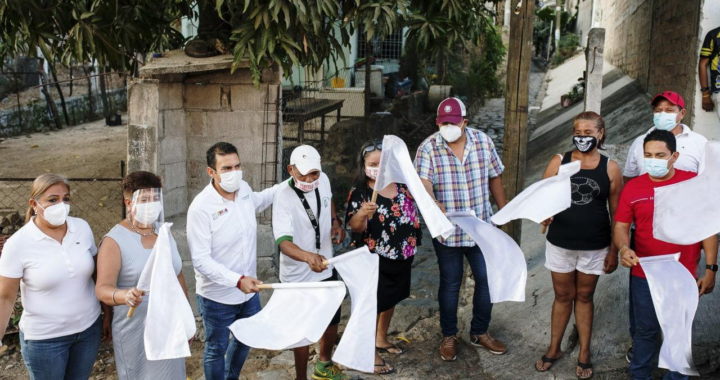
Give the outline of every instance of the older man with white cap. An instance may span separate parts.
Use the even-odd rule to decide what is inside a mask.
[[[292,178],[281,184],[274,198],[273,217],[273,225],[274,235],[281,252],[280,259],[280,282],[309,282],[337,280],[337,275],[332,267],[327,266],[322,262],[333,257],[333,243],[338,244],[344,240],[345,233],[337,216],[332,197],[332,192],[329,179],[322,171],[320,154],[312,146],[302,145],[294,149],[287,169]],[[339,380],[348,378],[331,360],[332,350],[337,337],[337,331],[340,318],[339,309],[321,339],[319,355],[312,378],[316,380]],[[298,380],[306,380],[309,347],[294,348],[296,375]]]
[[[482,132],[467,127],[466,108],[459,98],[447,98],[439,105],[436,123],[440,130],[427,138],[418,148],[415,163],[416,168],[425,188],[441,209],[449,211],[474,211],[478,218],[489,222],[492,215],[491,194],[499,208],[504,207],[506,202],[501,176],[504,168],[490,138]],[[446,239],[433,239],[440,272],[440,285],[438,295],[440,310],[440,322],[443,338],[439,352],[444,361],[456,360],[458,326],[457,313],[460,289],[463,279],[463,256],[466,257],[475,279],[473,303],[473,315],[470,327],[470,344],[482,347],[494,354],[505,354],[506,346],[489,335],[488,328],[491,318],[492,304],[490,300],[486,265],[482,252],[473,239],[457,226],[455,232]]]

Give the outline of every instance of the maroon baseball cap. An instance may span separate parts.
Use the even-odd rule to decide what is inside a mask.
[[[651,100],[651,106],[655,106],[657,100],[664,99],[670,102],[671,104],[679,106],[683,109],[685,109],[685,104],[683,99],[678,93],[670,91],[666,91],[657,95]]]
[[[437,114],[436,124],[441,125],[446,122],[447,122],[459,125],[465,120],[466,112],[466,108],[464,104],[459,98],[451,97],[442,101],[438,107]]]

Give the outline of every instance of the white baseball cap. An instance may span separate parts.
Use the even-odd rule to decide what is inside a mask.
[[[302,145],[295,148],[292,153],[290,159],[290,164],[295,166],[302,175],[305,175],[314,170],[322,171],[320,155],[316,149],[308,145]]]

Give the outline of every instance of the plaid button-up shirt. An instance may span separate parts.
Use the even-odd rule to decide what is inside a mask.
[[[415,160],[415,166],[420,178],[432,182],[435,196],[446,208],[447,212],[473,210],[480,219],[489,222],[492,215],[492,206],[490,202],[489,179],[497,177],[503,173],[504,167],[496,151],[492,140],[484,133],[475,129],[465,128],[467,137],[462,161],[456,157],[438,131],[426,139],[418,148]],[[477,244],[457,226],[455,232],[446,239],[439,238],[442,243],[451,247],[471,247]]]

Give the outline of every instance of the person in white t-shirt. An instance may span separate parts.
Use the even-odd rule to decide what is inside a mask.
[[[287,170],[293,178],[282,183],[275,196],[272,219],[274,235],[281,252],[280,259],[280,282],[309,282],[337,280],[337,275],[332,267],[322,262],[333,257],[333,243],[338,244],[344,240],[345,233],[337,216],[332,197],[332,191],[328,177],[322,172],[320,155],[315,148],[303,144],[293,150]],[[339,309],[321,339],[319,357],[314,369],[313,380],[339,380],[348,378],[331,360],[332,351],[337,335],[337,330],[340,319]],[[294,348],[297,380],[306,380],[309,347]]]
[[[258,313],[261,308],[257,285],[261,283],[257,278],[257,225],[256,214],[263,211],[272,204],[278,185],[260,192],[253,192],[248,183],[243,180],[243,172],[237,148],[228,142],[217,142],[206,151],[207,170],[210,182],[194,199],[188,210],[187,221],[187,238],[196,278],[196,303],[203,322],[206,337],[203,358],[204,375],[207,380],[238,379],[250,348],[230,335],[229,325],[239,319],[248,318]]]
[[[708,141],[704,136],[691,130],[682,121],[686,113],[684,99],[678,94],[671,91],[666,91],[653,97],[650,104],[653,108],[654,118],[654,127],[650,128],[647,133],[639,136],[635,139],[629,150],[623,174],[623,179],[625,184],[634,178],[647,173],[644,164],[644,139],[648,134],[656,129],[673,132],[677,143],[677,151],[679,155],[674,165],[676,169],[692,172],[699,173],[703,170],[705,146]],[[635,331],[635,321],[633,304],[629,302],[630,335],[633,336]],[[630,362],[635,353],[632,345],[626,352],[626,360]],[[631,235],[629,248],[634,249],[634,226]],[[629,280],[632,281],[632,275]]]
[[[26,217],[26,224],[7,241],[0,257],[0,339],[4,334],[20,287],[23,310],[19,326],[21,352],[31,378],[35,380],[88,379],[91,374],[97,355],[103,333],[108,334],[112,313],[105,313],[105,321],[101,317],[101,306],[95,295],[93,278],[97,250],[92,230],[85,220],[68,216],[70,209],[70,187],[66,177],[54,174],[43,174],[32,183],[30,205]]]

